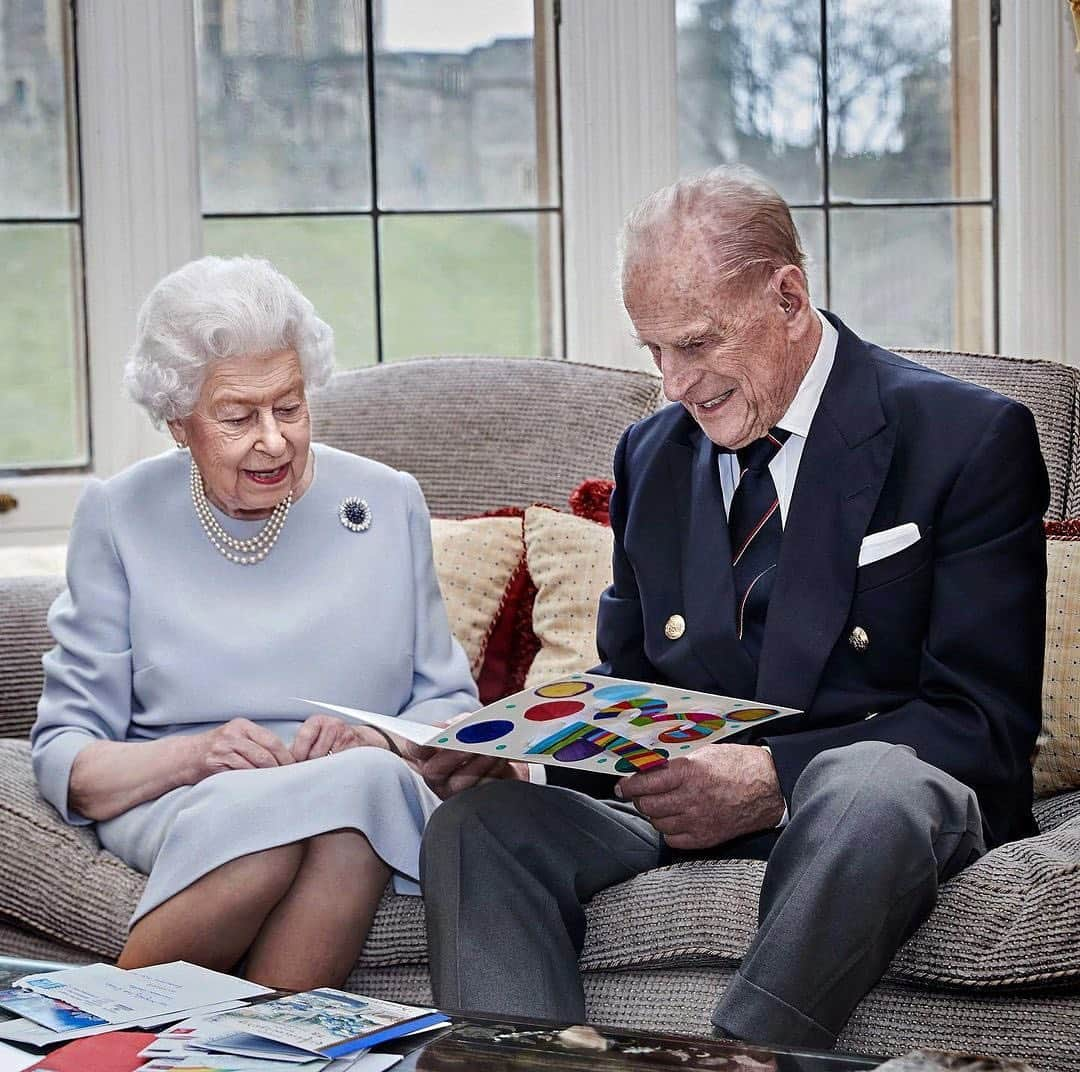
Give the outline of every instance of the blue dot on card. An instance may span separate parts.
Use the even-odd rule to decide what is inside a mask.
[[[457,741],[467,744],[478,744],[490,742],[505,736],[513,731],[514,723],[507,720],[491,720],[467,726],[456,732]]]
[[[603,701],[609,703],[635,698],[643,695],[649,691],[649,687],[645,685],[631,684],[606,686],[595,691],[590,699]]]

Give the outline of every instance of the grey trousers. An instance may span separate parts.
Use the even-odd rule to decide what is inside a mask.
[[[789,822],[772,844],[760,897],[758,931],[733,979],[713,1009],[713,1025],[736,1038],[775,1045],[831,1047],[857,1003],[882,976],[897,949],[932,910],[939,885],[985,852],[979,808],[973,790],[917,758],[909,747],[866,742],[821,753],[805,768],[792,793]],[[571,790],[517,782],[492,782],[463,793],[439,806],[428,825],[420,857],[435,1002],[444,1008],[582,1022],[586,1015],[578,958],[585,936],[585,903],[599,891],[669,860],[661,835],[629,805],[597,801]]]

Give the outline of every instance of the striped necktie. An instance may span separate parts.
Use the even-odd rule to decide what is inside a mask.
[[[756,664],[761,650],[767,610],[779,557],[782,529],[777,491],[768,467],[791,433],[775,427],[765,436],[736,451],[741,475],[732,499],[729,515],[729,526],[736,605],[736,625],[737,635]]]

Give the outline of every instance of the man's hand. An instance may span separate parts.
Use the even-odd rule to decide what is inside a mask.
[[[483,781],[502,779],[529,781],[528,765],[495,757],[419,745],[406,741],[403,754],[435,794],[444,800]],[[444,724],[448,726],[468,716],[462,715]]]
[[[618,796],[635,804],[675,850],[696,850],[711,848],[740,836],[774,827],[782,818],[785,805],[772,757],[766,749],[756,746],[722,744],[699,749],[688,756],[675,758],[662,768],[632,775],[622,780],[616,790]]]
[[[353,748],[367,746],[388,749],[387,738],[370,727],[354,725],[338,717],[318,713],[306,719],[298,731],[291,747],[292,756],[298,762],[321,757]]]

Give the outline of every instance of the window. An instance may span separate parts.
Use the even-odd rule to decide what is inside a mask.
[[[561,227],[557,157],[554,36],[543,4],[525,0],[447,4],[433,0],[276,0],[196,0],[199,95],[199,133],[205,251],[266,256],[292,277],[336,330],[339,367],[353,367],[422,353],[562,354]]]
[[[0,3],[0,321],[0,382],[5,404],[0,426],[0,472],[81,467],[89,463],[89,445],[82,291],[81,208],[75,111],[73,104],[73,30],[70,6],[62,0],[8,0]]]
[[[677,0],[679,154],[681,171],[689,174],[721,162],[744,162],[766,177],[790,203],[810,258],[810,289],[818,304],[833,306],[855,330],[885,345],[988,350],[996,349],[996,169],[993,158],[992,127],[996,33],[989,1],[914,0],[901,6],[881,0]]]

